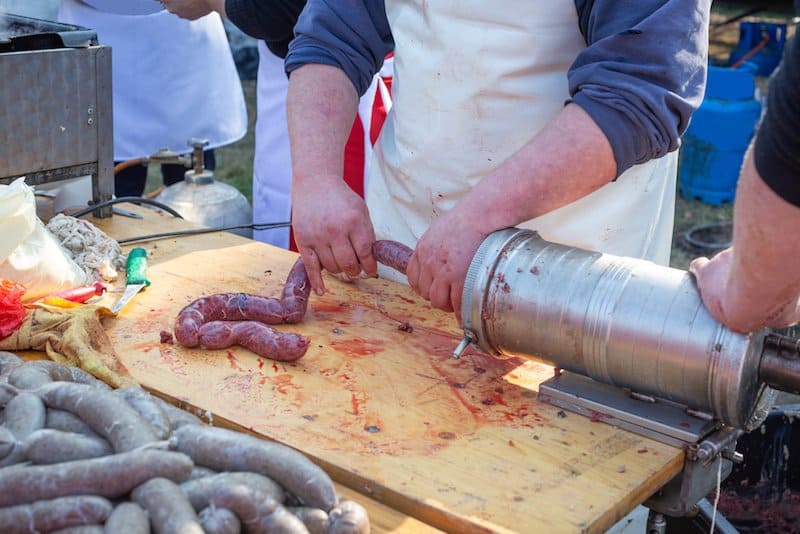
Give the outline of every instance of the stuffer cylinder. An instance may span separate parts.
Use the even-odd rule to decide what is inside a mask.
[[[760,377],[759,369],[764,349],[765,334],[744,335],[733,332],[714,320],[703,306],[693,278],[688,272],[658,265],[647,261],[609,255],[548,242],[530,230],[508,229],[493,233],[482,243],[470,266],[463,293],[462,320],[466,336],[484,351],[498,357],[519,356],[544,362],[603,382],[683,404],[693,409],[711,414],[725,424],[748,430],[757,426],[766,415],[775,393]],[[783,359],[770,358],[772,372],[782,377]]]

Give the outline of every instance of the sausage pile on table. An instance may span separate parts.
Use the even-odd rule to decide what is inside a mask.
[[[302,259],[298,259],[290,270],[280,298],[243,293],[220,293],[198,298],[180,311],[176,319],[174,329],[175,339],[182,345],[189,348],[218,349],[239,345],[263,357],[280,361],[295,361],[304,355],[310,343],[307,337],[297,334],[280,332],[269,325],[299,323],[306,313],[311,287]],[[409,260],[413,252],[409,247],[393,241],[380,240],[373,243],[372,252],[377,261],[405,274]]]
[[[239,432],[207,426],[199,418],[137,388],[112,389],[82,370],[47,360],[25,362],[9,352],[0,354],[0,532],[125,533],[282,533],[359,534],[369,532],[369,521],[365,509],[356,502],[338,498],[332,481],[322,469],[294,449]]]

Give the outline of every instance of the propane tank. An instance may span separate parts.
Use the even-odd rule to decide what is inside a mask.
[[[215,181],[213,172],[204,168],[203,159],[203,148],[209,144],[207,140],[197,140],[193,139],[188,142],[193,148],[193,169],[187,171],[183,181],[167,187],[157,196],[156,200],[176,210],[184,218],[189,221],[211,227],[246,225],[252,224],[252,209],[249,202],[240,191],[230,185]],[[230,232],[252,239],[252,228],[241,228]]]
[[[688,272],[655,264],[645,260],[614,256],[548,242],[531,230],[507,229],[490,234],[475,253],[465,281],[461,309],[465,338],[456,355],[468,341],[497,358],[517,356],[541,361],[615,386],[673,401],[709,414],[724,423],[749,431],[765,418],[776,393],[764,381],[786,389],[782,383],[796,375],[792,360],[764,355],[764,333],[745,335],[733,332],[714,320],[703,305],[692,276]]]

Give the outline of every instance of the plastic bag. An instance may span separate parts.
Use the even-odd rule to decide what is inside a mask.
[[[26,291],[25,287],[17,283],[4,279],[0,279],[0,339],[4,339],[17,330],[20,326],[26,315],[26,311],[21,301],[23,295]]]
[[[69,256],[36,215],[36,206],[33,190],[24,183],[24,178],[19,178],[9,185],[0,185],[0,277],[23,285],[27,289],[22,299],[27,302],[58,290],[84,285],[90,282],[85,273]]]

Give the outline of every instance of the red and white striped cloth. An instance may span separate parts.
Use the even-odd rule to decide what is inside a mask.
[[[393,58],[390,54],[385,60],[384,65],[366,94],[360,99],[358,112],[345,147],[344,169],[343,173],[345,182],[350,186],[352,190],[364,198],[366,194],[366,184],[373,146],[377,140],[378,136],[391,107],[391,90],[393,67]],[[298,251],[292,231],[290,233],[290,250]]]

